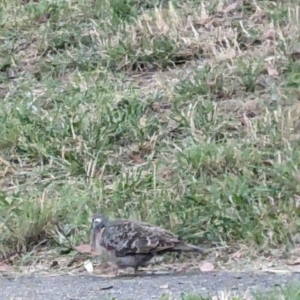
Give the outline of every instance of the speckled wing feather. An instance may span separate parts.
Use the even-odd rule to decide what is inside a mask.
[[[101,245],[107,249],[115,251],[115,255],[120,257],[132,254],[136,254],[157,253],[177,246],[182,243],[176,236],[166,230],[163,229],[144,222],[133,222],[124,220],[114,220],[106,227],[101,236]]]

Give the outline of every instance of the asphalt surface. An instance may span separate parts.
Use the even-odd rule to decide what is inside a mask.
[[[280,287],[291,281],[295,281],[300,283],[300,273],[286,274],[262,273],[238,273],[217,271],[197,274],[179,274],[157,275],[148,275],[136,277],[103,278],[90,275],[79,275],[73,276],[69,275],[45,277],[35,277],[29,276],[14,278],[10,278],[0,277],[0,300],[23,300],[27,299],[48,300],[58,300],[97,299],[136,300],[159,299],[163,295],[168,294],[174,299],[180,299],[183,292],[186,293],[208,296],[218,295],[218,292],[230,291],[236,294],[243,295],[247,290],[264,292],[275,287]]]

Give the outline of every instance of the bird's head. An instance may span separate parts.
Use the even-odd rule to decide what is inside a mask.
[[[101,214],[96,213],[96,214],[93,215],[92,219],[91,230],[100,229],[106,226],[106,225],[108,221],[108,217],[105,216]]]

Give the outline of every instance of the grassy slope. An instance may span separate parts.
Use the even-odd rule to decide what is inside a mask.
[[[299,228],[300,173],[299,168],[299,119],[300,49],[297,41],[299,34],[299,8],[294,5],[282,5],[267,1],[238,1],[238,7],[231,6],[229,1],[177,1],[172,4],[149,0],[78,0],[60,1],[42,0],[19,5],[20,1],[8,0],[2,2],[0,37],[0,231],[0,254],[6,254],[15,249],[24,250],[45,240],[61,246],[67,241],[57,232],[63,230],[73,244],[86,239],[91,213],[100,210],[112,216],[136,218],[162,225],[184,236],[194,243],[241,243],[256,251],[279,247],[288,243]]]

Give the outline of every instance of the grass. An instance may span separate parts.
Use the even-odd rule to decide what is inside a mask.
[[[229,1],[180,0],[173,2],[150,0],[45,0],[29,1],[3,0],[0,11],[0,226],[0,254],[6,257],[16,251],[24,253],[40,245],[63,248],[70,243],[75,245],[87,239],[91,213],[100,211],[114,217],[135,218],[161,225],[183,236],[191,242],[199,244],[242,244],[258,253],[293,245],[293,236],[299,231],[300,172],[299,168],[300,106],[299,101],[300,67],[298,38],[299,34],[299,7],[292,2],[250,1],[237,1],[235,6]]]

